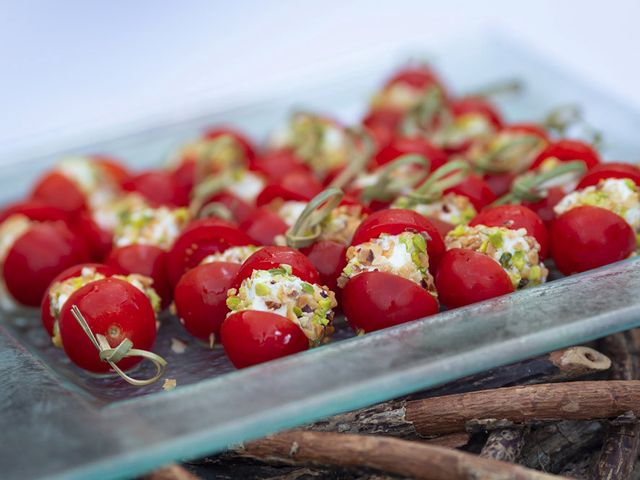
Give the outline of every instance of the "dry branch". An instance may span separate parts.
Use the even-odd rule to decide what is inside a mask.
[[[363,467],[412,478],[428,480],[497,479],[526,480],[538,480],[558,478],[554,476],[492,459],[486,459],[459,451],[417,442],[413,442],[381,436],[342,434],[329,432],[289,431],[246,444],[243,455],[268,461],[278,461],[290,464],[310,464],[349,467]]]

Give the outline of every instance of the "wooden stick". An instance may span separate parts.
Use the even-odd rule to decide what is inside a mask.
[[[640,447],[640,424],[636,418],[637,412],[629,412],[609,424],[598,460],[595,467],[594,478],[598,480],[609,480],[613,479],[626,480],[631,478]],[[640,378],[640,359],[638,355],[640,351],[640,330],[636,329],[610,336],[603,340],[603,345],[610,354],[614,364],[612,372],[612,378],[622,380],[632,380]]]
[[[610,367],[611,361],[604,355],[597,351],[587,347],[573,347],[505,367],[501,367],[475,376],[466,378],[422,393],[416,396],[424,398],[488,388],[495,388],[516,383],[533,383],[569,380],[604,371]],[[419,438],[414,425],[406,421],[405,414],[406,399],[400,399],[379,404],[328,418],[310,425],[307,429],[317,431],[329,431],[358,434],[381,434],[405,438]]]
[[[535,421],[551,421],[567,419],[582,420],[613,418],[630,411],[640,415],[640,381],[588,381],[513,387],[454,395],[407,402],[405,406],[405,421],[412,424],[419,435],[428,436],[464,431],[472,427],[491,428],[498,428]]]
[[[344,467],[364,467],[417,479],[430,480],[455,480],[508,478],[514,480],[534,480],[553,479],[558,477],[496,460],[477,457],[471,454],[431,445],[382,436],[342,434],[329,432],[289,431],[246,444],[243,455],[270,461],[279,461],[291,464],[303,464],[336,465]]]
[[[611,367],[611,361],[607,356],[592,348],[581,346],[574,346],[510,365],[500,367],[471,376],[466,377],[412,396],[412,398],[422,398],[440,396],[479,390],[498,388],[515,385],[524,385],[573,380],[605,371]]]

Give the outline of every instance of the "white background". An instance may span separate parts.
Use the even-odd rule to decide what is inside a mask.
[[[142,1],[112,0],[104,2],[81,0],[0,2],[0,159],[28,149],[32,143],[70,136],[103,125],[107,127],[160,112],[172,106],[192,104],[203,98],[222,99],[240,91],[258,91],[286,74],[358,51],[406,44],[435,48],[441,40],[487,29],[501,29],[640,107],[640,1],[440,1],[263,1]]]

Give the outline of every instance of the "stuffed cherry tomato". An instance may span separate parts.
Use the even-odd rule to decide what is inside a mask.
[[[228,292],[227,305],[232,312],[251,310],[265,311],[281,315],[300,327],[312,345],[319,345],[332,331],[333,310],[337,305],[334,293],[326,287],[318,285],[319,274],[308,259],[298,251],[287,247],[265,247],[249,257],[241,267],[234,281],[235,287]],[[223,332],[223,343],[226,341]]]
[[[561,162],[579,160],[584,162],[588,168],[592,168],[600,163],[600,157],[596,150],[586,143],[581,141],[575,140],[563,139],[548,145],[545,149],[540,152],[535,160],[530,166],[531,170],[537,168],[546,160],[551,158]]]
[[[466,249],[481,253],[503,268],[510,279],[514,289],[528,288],[545,282],[549,272],[540,259],[540,246],[536,238],[528,234],[526,228],[513,229],[502,226],[488,226],[479,224],[474,226],[465,226],[461,225],[447,234],[445,241],[448,250],[456,248]]]
[[[293,172],[309,173],[310,171],[300,158],[290,149],[277,149],[266,153],[257,159],[254,169],[260,173],[264,174],[271,182],[276,182],[287,174]]]
[[[440,167],[446,163],[448,159],[447,155],[441,150],[432,145],[425,139],[421,137],[399,137],[394,139],[377,153],[372,164],[374,168],[387,164],[395,159],[404,155],[411,154],[421,155],[429,161],[430,169],[432,171]]]
[[[244,310],[231,314],[224,322],[221,328],[222,342],[224,349],[232,364],[237,368],[244,368],[273,360],[304,351],[309,348],[309,342],[303,331],[293,322],[281,315],[265,311]]]
[[[122,273],[113,268],[103,264],[91,263],[82,263],[69,268],[57,275],[49,286],[43,297],[41,308],[41,318],[43,325],[47,332],[54,340],[55,345],[60,347],[59,338],[59,330],[56,324],[62,307],[68,298],[73,292],[92,281]]]
[[[32,199],[61,209],[73,216],[87,209],[96,207],[113,198],[120,189],[120,185],[116,179],[104,165],[95,161],[90,157],[74,157],[59,162],[53,170],[41,177],[34,187],[31,195]]]
[[[232,286],[234,280],[240,268],[240,264],[221,261],[216,261],[200,265],[186,272],[177,283],[174,294],[174,300],[177,314],[182,324],[189,333],[198,338],[213,344],[219,335],[221,326],[229,310],[226,305],[227,293]]]
[[[599,164],[590,169],[581,179],[576,188],[579,189],[583,189],[589,186],[596,185],[602,180],[613,178],[622,179],[627,178],[633,181],[636,185],[640,185],[640,167],[626,163],[609,162],[604,164]]]
[[[472,226],[483,225],[491,227],[504,227],[515,230],[524,228],[529,236],[535,237],[540,247],[539,254],[542,259],[546,258],[548,247],[548,233],[542,220],[537,214],[530,209],[522,205],[501,205],[492,207],[485,209],[472,219],[469,225]]]
[[[510,293],[514,291],[514,286],[511,279],[503,267],[491,257],[476,251],[464,248],[452,248],[445,253],[436,274],[435,281],[439,294],[440,301],[449,308],[456,308]]]
[[[39,306],[47,287],[58,274],[67,268],[90,259],[84,243],[62,222],[34,222],[22,215],[12,215],[0,224],[0,262],[4,284],[10,296],[19,303],[28,306]]]
[[[56,221],[61,221],[69,223],[71,220],[67,212],[57,207],[52,206],[36,200],[25,200],[27,201],[18,202],[7,205],[0,213],[0,223],[13,215],[22,215],[33,221],[39,222]]]
[[[622,217],[631,227],[636,234],[640,233],[640,188],[630,178],[611,178],[600,181],[597,185],[592,185],[573,192],[564,197],[554,208],[555,214],[560,215],[574,208],[585,205],[598,207],[606,209]]]
[[[442,83],[434,72],[428,67],[423,65],[405,67],[399,71],[389,79],[381,90],[372,98],[371,107],[372,111],[377,111],[382,109],[406,112],[413,109],[423,102],[426,95],[436,95],[442,99],[446,99],[446,93]]]
[[[187,209],[170,209],[166,207],[146,208],[133,211],[123,219],[114,234],[114,247],[106,258],[106,263],[127,273],[135,273],[147,276],[153,280],[154,288],[161,297],[163,307],[168,306],[171,300],[172,292],[172,285],[169,279],[167,264],[167,252],[186,225],[189,219]]]
[[[637,247],[636,236],[632,228],[621,216],[605,208],[586,205],[581,205],[562,213],[552,224],[550,232],[552,256],[556,266],[563,274],[568,275],[581,272],[606,265],[630,257]]]
[[[157,170],[150,170],[133,176],[123,183],[123,188],[129,192],[135,192],[141,195],[153,206],[166,206],[175,207],[188,205],[189,199],[182,188],[178,184],[176,180],[169,171]]]
[[[426,241],[427,250],[429,259],[430,269],[435,272],[439,261],[445,250],[445,246],[441,236],[431,222],[416,212],[404,209],[390,209],[378,211],[365,218],[356,231],[353,236],[352,245],[357,245],[376,238],[382,234],[393,235],[398,235],[404,232],[409,232],[422,233]]]
[[[206,218],[191,222],[176,239],[168,253],[167,262],[167,270],[171,284],[175,285],[186,271],[200,264],[203,259],[209,255],[222,252],[231,247],[251,245],[253,243],[250,237],[232,224],[223,220],[214,218]]]
[[[150,350],[156,338],[156,316],[150,300],[137,285],[131,284],[126,280],[114,277],[109,277],[90,282],[71,294],[62,307],[59,321],[60,337],[64,350],[73,363],[82,368],[95,373],[107,373],[110,369],[109,364],[101,360],[98,351],[72,314],[72,307],[75,305],[83,315],[93,335],[102,335],[112,348],[119,346],[123,340],[128,339],[133,343],[135,349]],[[142,357],[126,357],[116,363],[121,370],[130,369],[140,361]]]

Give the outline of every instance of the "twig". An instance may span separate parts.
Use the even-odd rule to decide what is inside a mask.
[[[640,381],[583,381],[557,384],[547,384],[489,390],[407,402],[405,406],[405,421],[411,423],[419,434],[427,436],[464,431],[470,428],[479,427],[500,428],[512,425],[538,421],[573,420],[583,420],[613,418],[630,411],[640,415]]]
[[[608,357],[588,347],[572,347],[515,364],[495,369],[470,377],[412,396],[412,398],[427,398],[484,389],[502,387],[516,383],[529,384],[573,379],[600,372],[609,368],[611,363]],[[412,424],[406,421],[405,413],[406,398],[380,404],[328,418],[310,425],[308,429],[316,431],[331,431],[345,433],[381,434],[405,438],[415,438],[419,436]]]
[[[342,434],[328,432],[288,431],[247,444],[244,448],[243,454],[250,457],[293,464],[311,464],[350,467],[364,467],[417,479],[432,480],[487,479],[506,478],[516,480],[538,480],[560,478],[496,460],[483,458],[459,451],[421,443],[381,436]]]
[[[567,349],[554,352],[545,357],[553,367],[545,370],[547,378],[551,378],[555,381],[566,381],[570,380],[608,369],[611,364],[609,358],[593,349],[585,347],[573,347]],[[517,427],[491,431],[481,452],[480,456],[506,461],[515,462],[524,444],[525,429]],[[537,365],[544,364],[544,360],[537,362]]]
[[[640,447],[640,424],[637,419],[638,414],[630,412],[610,422],[594,472],[594,478],[598,480],[626,480],[631,478]],[[640,378],[640,360],[638,356],[640,348],[640,330],[631,330],[626,332],[613,335],[603,340],[603,345],[610,354],[614,364],[612,372],[612,378],[622,380],[632,380]]]

